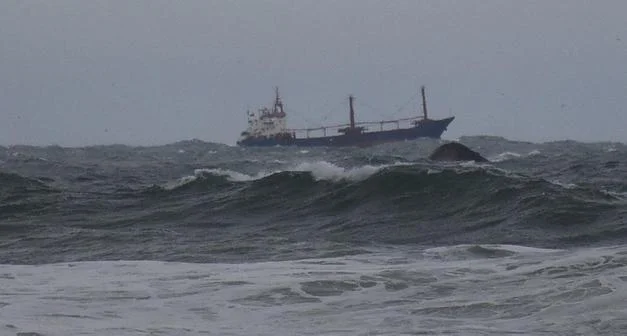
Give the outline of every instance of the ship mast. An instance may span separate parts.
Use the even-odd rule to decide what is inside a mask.
[[[276,87],[275,88],[275,100],[273,113],[278,113],[277,107],[279,107],[281,108],[281,112],[283,112],[283,107],[279,94],[279,90],[278,86]]]
[[[354,129],[355,127],[354,111],[353,104],[354,98],[351,94],[349,97],[350,115],[350,129]]]
[[[423,115],[425,120],[428,119],[427,110],[425,94],[425,89],[424,85],[422,86],[421,87],[422,100],[423,110]]]

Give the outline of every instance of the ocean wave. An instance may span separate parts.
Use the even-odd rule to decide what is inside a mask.
[[[492,157],[487,158],[489,161],[494,162],[499,162],[515,158],[520,158],[522,155],[518,153],[514,152],[504,152]]]
[[[40,179],[36,178],[31,178],[27,177],[14,173],[10,173],[0,172],[0,192],[9,193],[13,194],[20,193],[43,191],[52,191],[53,189]]]
[[[33,215],[37,215],[48,210],[54,209],[54,205],[59,203],[57,197],[60,193],[60,191],[50,186],[40,179],[34,178],[30,178],[13,173],[8,173],[0,172],[0,219],[19,218],[32,218]],[[0,223],[0,232],[16,226],[13,223]]]
[[[174,334],[178,335],[209,334],[218,326],[224,334],[243,335],[288,335],[297,330],[308,335],[355,334],[364,335],[376,330],[385,335],[415,334],[416,328],[438,334],[464,335],[507,334],[621,334],[625,326],[624,268],[627,264],[625,244],[605,248],[587,248],[558,251],[511,245],[466,245],[438,247],[426,251],[402,248],[374,251],[363,255],[240,263],[194,263],[120,259],[108,261],[62,262],[37,265],[2,265],[3,301],[3,322],[0,326],[3,335],[61,335],[82,334],[99,335]],[[457,252],[467,255],[458,259]],[[242,324],[243,319],[255,322]],[[171,321],[187,321],[178,324]]]
[[[425,249],[424,254],[427,258],[441,260],[454,261],[461,260],[493,258],[517,257],[524,256],[543,255],[563,253],[567,250],[561,249],[552,249],[532,247],[519,245],[501,244],[461,244],[452,246],[443,246]]]
[[[261,171],[255,174],[251,175],[228,169],[216,168],[205,168],[195,169],[193,175],[183,177],[173,182],[169,182],[163,188],[167,190],[173,190],[191,183],[201,180],[211,179],[211,177],[220,177],[229,182],[247,182],[259,180],[269,177],[276,174],[295,172],[309,173],[316,181],[324,180],[337,182],[344,181],[358,181],[363,180],[383,169],[394,165],[368,165],[349,168],[345,168],[326,161],[316,161],[298,163],[284,169],[268,171]],[[395,165],[403,165],[401,162]]]
[[[248,174],[228,169],[218,168],[205,168],[195,169],[193,174],[163,185],[164,190],[175,190],[190,184],[199,183],[209,187],[216,184],[261,182],[270,179],[276,188],[288,184],[301,173],[312,177],[308,183],[312,185],[318,182],[348,183],[357,186],[376,188],[378,192],[372,195],[376,197],[381,191],[401,192],[408,189],[417,192],[437,192],[439,189],[449,193],[451,187],[460,190],[483,192],[488,195],[494,191],[495,186],[517,190],[536,187],[545,192],[558,192],[552,186],[567,190],[590,191],[588,187],[583,187],[573,183],[567,183],[556,180],[528,176],[484,163],[465,162],[434,165],[420,163],[402,162],[391,164],[342,167],[327,161],[300,162],[282,169],[263,171],[252,174]],[[251,189],[264,184],[252,184]]]
[[[357,254],[373,246],[465,246],[457,251],[442,252],[441,258],[480,259],[519,254],[504,245],[519,245],[556,249],[584,245],[606,244],[627,239],[624,217],[627,212],[625,146],[613,145],[616,151],[606,152],[607,144],[554,143],[538,144],[474,138],[471,146],[496,162],[434,162],[425,157],[437,143],[409,142],[364,149],[312,148],[301,154],[301,148],[239,148],[196,142],[159,147],[106,146],[77,149],[16,147],[7,149],[47,161],[7,156],[0,175],[0,213],[4,237],[0,244],[11,244],[0,256],[0,260],[42,261],[99,258],[159,258],[194,261],[307,258],[312,256]],[[29,255],[20,255],[27,248]]]
[[[197,208],[204,208],[215,216],[231,217],[239,213],[256,216],[281,218],[274,230],[292,230],[281,226],[281,222],[309,218],[321,218],[310,229],[335,241],[376,242],[399,244],[414,244],[426,241],[463,243],[478,235],[488,242],[526,243],[531,239],[538,239],[538,244],[567,244],[570,239],[584,239],[575,235],[564,235],[563,227],[577,227],[607,221],[614,222],[620,218],[620,206],[624,203],[624,199],[590,186],[571,186],[540,178],[527,176],[500,168],[482,165],[450,164],[435,166],[418,163],[345,168],[326,162],[299,163],[287,169],[274,172],[261,172],[251,175],[223,169],[197,169],[194,175],[182,178],[171,191],[191,190],[195,193],[214,194],[226,187],[230,190],[217,199],[203,197]]]

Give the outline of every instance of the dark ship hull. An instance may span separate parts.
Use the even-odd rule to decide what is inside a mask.
[[[378,131],[342,134],[333,136],[311,137],[296,138],[292,134],[286,133],[272,136],[258,137],[249,137],[236,142],[241,146],[294,146],[304,147],[327,146],[368,146],[385,143],[418,139],[421,138],[432,138],[439,139],[448,126],[454,120],[454,116],[449,118],[434,120],[423,120],[415,126],[406,128]]]

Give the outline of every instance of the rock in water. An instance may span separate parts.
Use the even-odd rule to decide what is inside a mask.
[[[436,161],[467,161],[486,162],[490,162],[478,153],[474,151],[462,144],[457,142],[452,142],[440,146],[433,151],[429,157],[429,159]]]

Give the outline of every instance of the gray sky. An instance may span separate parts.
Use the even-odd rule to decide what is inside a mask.
[[[0,144],[57,144],[65,146],[118,143],[131,144],[160,144],[193,138],[233,144],[246,124],[246,109],[272,102],[274,85],[279,86],[289,114],[288,124],[295,128],[347,121],[347,94],[355,94],[358,121],[408,116],[417,111],[419,85],[426,85],[430,115],[434,118],[457,116],[443,137],[451,139],[464,135],[489,134],[520,140],[539,141],[569,139],[584,141],[627,141],[627,1],[544,0],[540,1],[470,0],[447,1],[393,0],[323,0],[271,1],[267,0],[197,1],[142,0],[132,1],[4,0],[0,2]]]

